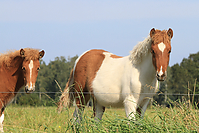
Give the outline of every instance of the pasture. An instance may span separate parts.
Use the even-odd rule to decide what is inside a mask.
[[[177,106],[179,107],[171,108],[166,108],[158,106],[155,106],[148,108],[145,114],[144,119],[140,119],[137,121],[131,121],[126,118],[124,109],[120,108],[110,108],[106,110],[102,119],[99,123],[96,123],[92,117],[92,108],[86,107],[83,117],[82,123],[78,125],[73,124],[72,114],[74,110],[74,106],[68,110],[64,110],[62,113],[58,114],[55,107],[28,107],[14,106],[10,105],[5,109],[4,130],[5,132],[22,133],[20,132],[26,133],[33,132],[44,133],[58,132],[56,133],[63,132],[199,132],[199,123],[198,110],[189,108],[183,103]]]

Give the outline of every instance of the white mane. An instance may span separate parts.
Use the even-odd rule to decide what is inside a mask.
[[[138,43],[133,49],[130,53],[130,62],[131,60],[133,64],[138,64],[142,61],[142,57],[147,55],[148,51],[149,53],[151,49],[151,46],[152,40],[150,36],[148,36],[148,37],[143,40],[143,41]]]

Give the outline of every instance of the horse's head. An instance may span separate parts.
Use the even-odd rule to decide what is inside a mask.
[[[156,70],[156,75],[158,80],[160,81],[164,81],[166,78],[166,73],[167,67],[169,63],[169,59],[171,51],[171,39],[173,36],[173,30],[169,28],[170,29],[166,31],[166,30],[161,31],[159,30],[155,30],[153,27],[150,32],[150,36],[152,40],[151,49],[152,57],[152,61],[154,66]]]
[[[40,69],[40,64],[39,59],[41,59],[44,55],[45,52],[43,50],[40,52],[36,50],[33,50],[34,52],[31,51],[33,53],[28,53],[29,51],[25,49],[21,49],[20,52],[20,54],[23,59],[22,67],[21,68],[23,72],[25,87],[25,89],[26,93],[30,93],[35,90],[35,85],[39,69]]]

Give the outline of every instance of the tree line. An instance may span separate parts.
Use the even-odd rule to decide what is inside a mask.
[[[75,61],[78,57],[77,55],[73,57],[68,57],[67,59],[63,56],[54,58],[54,61],[50,61],[48,65],[42,59],[40,62],[40,70],[37,78],[36,87],[35,93],[29,95],[22,93],[19,93],[16,98],[14,103],[19,105],[42,106],[55,106],[58,101],[62,91],[63,91],[68,80],[70,72],[74,65]],[[199,88],[198,84],[199,74],[199,52],[195,54],[190,54],[188,58],[184,58],[180,64],[175,64],[167,69],[167,79],[163,82],[159,82],[159,88],[157,93],[154,97],[155,102],[160,105],[164,105],[169,106],[171,101],[181,101],[184,99],[188,100],[196,105],[198,104],[199,100]],[[20,90],[22,92],[25,90]]]

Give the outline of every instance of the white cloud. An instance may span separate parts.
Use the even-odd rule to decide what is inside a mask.
[[[24,1],[22,0],[17,1],[13,0],[8,1],[0,1],[0,22],[59,22],[82,21],[86,21],[121,20],[135,19],[152,18],[193,18],[198,17],[199,7],[198,9],[199,3],[198,1],[194,2],[178,1],[180,2],[166,1],[133,1],[128,0],[120,1],[111,0],[107,1],[103,0],[104,1],[95,1],[89,0],[85,1],[75,0],[77,1],[63,0],[55,0],[57,1],[49,0],[41,0],[43,1],[35,0]]]

